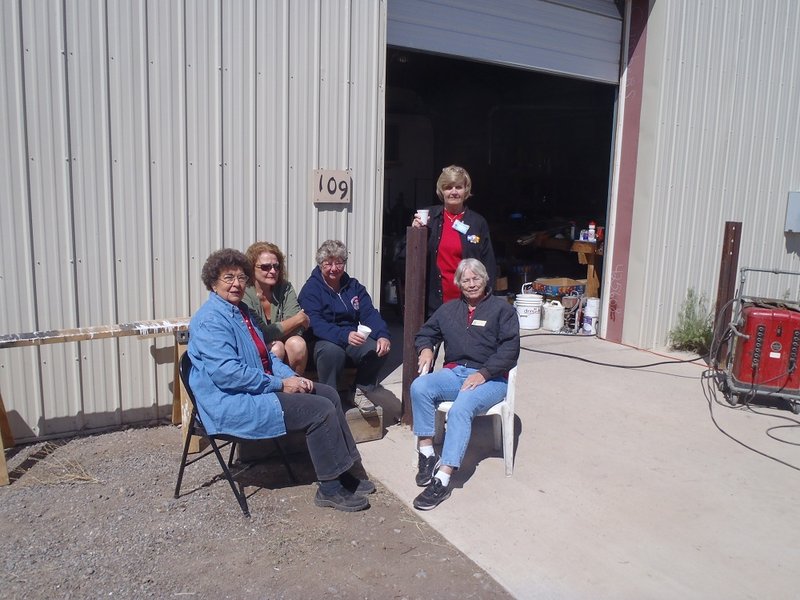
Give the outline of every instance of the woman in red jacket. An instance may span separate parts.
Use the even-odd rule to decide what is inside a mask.
[[[429,207],[429,221],[424,225],[417,214],[411,225],[415,227],[427,227],[429,231],[426,297],[427,315],[431,314],[444,303],[460,297],[460,291],[454,283],[454,275],[459,262],[465,258],[476,258],[487,268],[489,288],[495,283],[496,265],[487,222],[480,214],[466,207],[466,201],[471,196],[472,182],[468,172],[460,166],[452,165],[444,168],[437,181],[436,191],[443,204]]]

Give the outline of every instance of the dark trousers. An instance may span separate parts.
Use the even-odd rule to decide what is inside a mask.
[[[325,340],[316,339],[313,352],[316,369],[320,381],[336,389],[338,377],[343,370],[348,359],[355,365],[357,371],[355,382],[357,387],[367,393],[373,391],[377,385],[378,373],[389,356],[378,357],[376,350],[376,340],[369,338],[360,346],[349,345],[345,348]]]
[[[284,422],[288,432],[303,431],[306,436],[306,442],[317,477],[321,481],[334,479],[351,468],[361,458],[344,415],[338,393],[327,385],[316,383],[313,393],[276,393],[284,412]]]

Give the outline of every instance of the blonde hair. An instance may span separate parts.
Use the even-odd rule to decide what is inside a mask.
[[[440,200],[444,201],[444,190],[445,186],[463,183],[465,190],[465,200],[471,196],[472,183],[469,173],[462,167],[455,165],[451,165],[442,169],[442,172],[437,181],[436,186],[436,192]]]

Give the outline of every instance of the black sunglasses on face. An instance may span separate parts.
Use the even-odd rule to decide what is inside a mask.
[[[255,265],[264,272],[268,272],[271,270],[280,271],[280,263],[265,263],[263,264]]]

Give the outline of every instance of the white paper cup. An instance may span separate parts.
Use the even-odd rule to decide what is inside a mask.
[[[364,338],[368,337],[372,330],[371,328],[365,325],[361,324],[359,324],[357,330]]]
[[[427,209],[419,209],[421,210],[417,210],[416,215],[419,219],[422,225],[427,225],[429,220],[429,210]]]

